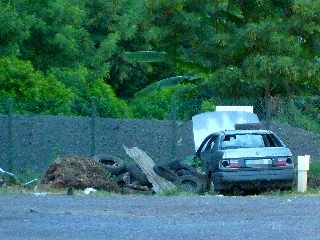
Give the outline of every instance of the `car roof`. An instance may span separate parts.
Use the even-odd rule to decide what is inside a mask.
[[[214,134],[224,135],[245,134],[273,134],[273,132],[269,130],[224,130],[226,131],[221,131]]]

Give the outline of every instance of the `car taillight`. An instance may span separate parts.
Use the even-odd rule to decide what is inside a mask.
[[[278,158],[275,162],[275,166],[278,167],[287,167],[287,166],[292,164],[292,162],[291,158]]]
[[[235,169],[240,168],[240,164],[239,160],[222,160],[221,162],[221,166],[224,168]]]

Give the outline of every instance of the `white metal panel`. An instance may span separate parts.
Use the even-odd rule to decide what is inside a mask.
[[[196,115],[192,117],[193,125],[193,131],[194,135],[195,147],[197,149],[205,138],[210,134],[216,132],[227,130],[235,130],[235,124],[252,123],[259,123],[259,120],[256,114],[245,112],[239,112],[208,112]]]
[[[216,106],[216,111],[219,112],[244,112],[253,113],[253,106]]]

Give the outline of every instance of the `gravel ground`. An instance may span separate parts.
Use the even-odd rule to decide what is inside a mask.
[[[172,240],[179,239],[187,240],[204,239],[287,239],[320,239],[320,197],[221,197],[217,196],[191,197],[156,197],[144,196],[132,197],[122,196],[100,197],[78,197],[56,196],[37,197],[32,195],[0,195],[0,239],[12,240],[23,239],[86,239],[93,239],[124,240],[128,239],[151,240],[168,239]]]

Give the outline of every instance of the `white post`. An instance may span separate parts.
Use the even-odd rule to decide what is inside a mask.
[[[310,158],[309,154],[304,156],[298,156],[298,177],[297,188],[298,192],[306,192],[307,188],[307,174],[309,170]]]

